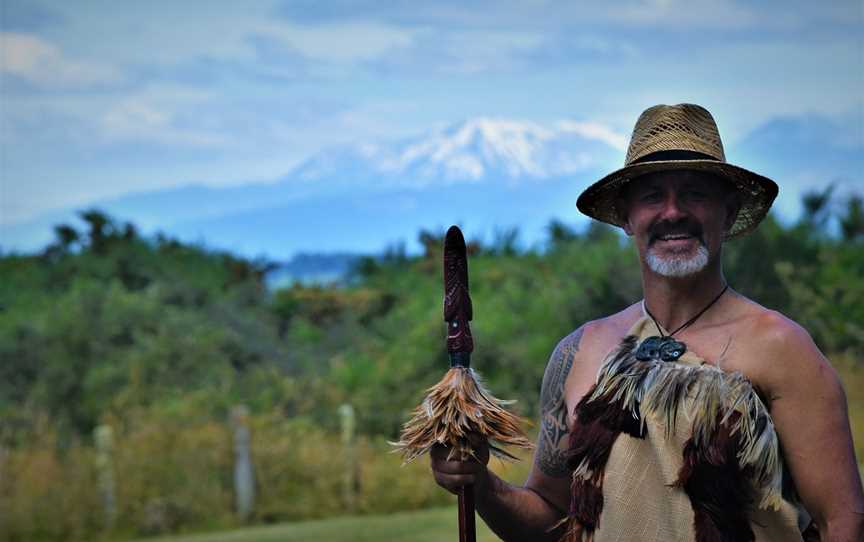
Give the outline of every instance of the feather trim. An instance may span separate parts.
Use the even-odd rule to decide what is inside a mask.
[[[599,381],[580,401],[574,410],[575,423],[571,432],[568,465],[576,475],[586,479],[602,479],[602,473],[615,440],[620,433],[624,432],[638,438],[644,438],[647,429],[641,419],[639,405],[625,405],[620,390],[599,390]],[[620,357],[625,357],[631,353],[636,341],[627,336],[618,352],[610,358],[609,364],[617,365],[621,362]]]
[[[741,435],[732,435],[729,422],[718,424],[708,448],[702,448],[691,438],[684,447],[682,465],[675,486],[682,488],[689,497],[694,513],[694,534],[697,542],[753,542],[754,536],[747,513],[753,500],[753,488],[739,466],[736,453]]]
[[[574,519],[566,517],[561,523],[565,526],[565,530],[559,542],[582,542],[589,541],[593,538],[592,534],[587,533],[581,524]],[[582,538],[584,534],[587,538]]]
[[[572,541],[591,540],[599,524],[604,504],[603,493],[603,476],[613,445],[621,433],[626,433],[635,438],[645,438],[646,430],[640,419],[638,405],[635,410],[626,409],[622,403],[621,398],[610,392],[593,399],[593,389],[579,402],[574,411],[575,422],[571,431],[568,458],[568,466],[572,472],[570,508],[566,520],[568,525],[562,542]]]
[[[448,460],[456,458],[464,460],[475,455],[468,439],[468,433],[479,433],[488,439],[491,454],[501,459],[516,460],[515,456],[504,450],[502,446],[512,446],[529,450],[533,445],[521,428],[522,420],[503,407],[514,402],[496,399],[485,388],[476,372],[469,368],[453,367],[448,371],[440,382],[427,390],[426,399],[412,411],[412,418],[404,424],[400,440],[389,444],[396,446],[396,452],[401,452],[406,463],[429,451],[434,444],[442,444],[449,447]]]
[[[568,513],[569,518],[573,520],[587,533],[592,533],[598,526],[604,503],[602,488],[602,480],[598,482],[590,479],[584,479],[573,473],[571,485],[571,501]]]
[[[742,470],[747,472],[761,492],[760,507],[779,509],[782,499],[782,466],[777,435],[767,409],[750,382],[740,372],[728,373],[710,364],[694,365],[656,360],[640,361],[635,358],[636,336],[627,336],[616,353],[608,358],[599,372],[597,383],[588,401],[610,396],[636,417],[641,413],[643,428],[648,416],[664,421],[667,434],[674,433],[678,420],[678,410],[688,398],[696,408],[686,413],[692,425],[692,440],[695,446],[706,450],[710,445],[718,426],[726,424],[731,435],[737,436],[739,445],[737,460]]]

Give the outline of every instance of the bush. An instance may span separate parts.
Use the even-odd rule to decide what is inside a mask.
[[[0,540],[17,541],[84,539],[106,528],[106,519],[101,513],[103,507],[97,489],[93,450],[75,441],[59,448],[56,431],[43,428],[26,449],[0,449]]]

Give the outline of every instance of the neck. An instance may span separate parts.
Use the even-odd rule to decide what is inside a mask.
[[[645,304],[659,324],[663,326],[667,332],[673,331],[693,317],[717,296],[725,286],[726,282],[719,264],[711,263],[700,272],[686,277],[671,278],[658,275],[643,265],[642,279]]]

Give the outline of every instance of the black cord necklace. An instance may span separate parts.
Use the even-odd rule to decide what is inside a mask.
[[[728,288],[728,284],[726,284],[717,296],[711,301],[701,310],[697,314],[673,331],[667,335],[664,334],[662,329],[655,318],[646,305],[643,304],[645,311],[654,323],[662,337],[671,337],[680,331],[690,326],[719,300]]]
[[[636,353],[636,358],[642,361],[657,359],[664,361],[675,361],[686,352],[686,345],[683,343],[674,339],[673,335],[685,329],[691,325],[720,299],[729,287],[727,283],[717,296],[695,315],[668,335],[664,334],[663,330],[643,301],[643,308],[655,325],[660,335],[646,338],[640,345]]]

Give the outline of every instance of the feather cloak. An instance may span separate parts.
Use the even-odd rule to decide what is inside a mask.
[[[690,353],[679,361],[664,361],[657,354],[649,359],[637,354],[649,328],[642,319],[606,359],[599,371],[596,384],[575,408],[568,460],[572,475],[571,500],[563,542],[593,541],[608,497],[604,499],[604,477],[613,447],[622,435],[635,439],[668,439],[683,432],[687,437],[677,459],[677,477],[670,479],[661,490],[679,490],[685,493],[692,508],[692,536],[698,542],[755,541],[751,513],[755,508],[777,512],[783,504],[783,463],[773,422],[764,402],[751,382],[739,373],[731,373],[701,361]]]

